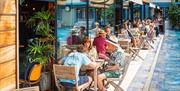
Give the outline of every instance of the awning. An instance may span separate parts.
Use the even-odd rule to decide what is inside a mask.
[[[89,6],[91,7],[104,8],[105,7],[106,8],[113,4],[114,2],[114,0],[89,0]],[[70,4],[77,5],[86,5],[86,1],[88,0],[57,0],[57,4],[60,5],[72,5]]]
[[[143,4],[142,0],[128,0],[137,4],[143,5]]]
[[[156,5],[152,3],[149,3],[149,6],[152,8],[156,8]]]
[[[92,7],[96,7],[103,8],[103,7],[107,8],[114,3],[114,0],[90,0],[90,6]]]
[[[87,2],[83,2],[80,0],[57,0],[57,5],[72,5],[70,4],[77,5],[85,5],[86,3]]]
[[[142,0],[143,2],[148,3],[151,1],[149,0]]]

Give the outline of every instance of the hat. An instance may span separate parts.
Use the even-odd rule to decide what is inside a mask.
[[[94,24],[98,26],[100,24],[98,22],[94,22],[96,23]]]
[[[78,31],[76,30],[72,30],[71,34],[74,35],[78,35]]]
[[[100,30],[98,34],[101,35],[102,33],[102,35],[107,33],[103,30]]]

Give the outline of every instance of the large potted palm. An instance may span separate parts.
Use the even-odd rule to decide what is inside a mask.
[[[52,69],[51,65],[54,55],[54,49],[55,49],[53,45],[55,40],[53,28],[54,20],[54,16],[48,11],[40,11],[42,12],[37,12],[31,17],[30,17],[26,23],[26,25],[34,31],[36,36],[38,36],[38,37],[33,39],[30,41],[29,42],[27,51],[28,55],[29,56],[27,56],[29,60],[35,62],[39,62],[42,66],[43,68],[41,78],[40,84],[41,91],[44,91],[50,88],[51,77],[51,73],[50,75]]]

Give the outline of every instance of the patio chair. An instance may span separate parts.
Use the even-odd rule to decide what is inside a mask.
[[[16,89],[16,91],[39,91],[39,86],[35,86],[33,87],[28,87],[24,88]]]
[[[121,67],[121,76],[118,78],[108,78],[106,79],[107,83],[106,86],[110,84],[111,85],[115,88],[114,91],[124,91],[120,86],[120,85],[122,82],[127,72],[129,65],[129,64],[131,60],[128,54],[125,59],[125,65],[122,69]],[[115,83],[115,81],[116,81],[116,82]]]
[[[40,80],[41,75],[42,65],[41,65],[37,62],[33,62],[29,64],[25,72],[25,73],[20,75],[20,80],[19,80],[21,85],[22,83],[24,88],[24,86],[29,86],[37,84],[41,81]]]
[[[75,68],[74,66],[67,66],[54,64],[53,67],[54,74],[56,87],[57,87],[59,91],[64,91],[65,88],[71,89],[71,91],[75,90],[76,91],[82,91],[87,88],[88,88],[91,82],[92,81],[82,84],[83,85],[78,85],[78,80],[77,82]],[[71,84],[74,86],[66,86],[62,85],[59,81],[62,79],[70,80],[74,80],[75,82],[75,84]]]
[[[140,51],[143,45],[144,47],[145,43],[145,42],[141,40],[139,45],[137,46],[139,47],[133,48],[135,47],[130,47],[129,50],[132,54],[131,57],[133,60],[137,57],[138,57],[143,60],[144,60],[139,54]],[[133,38],[135,38],[135,36],[130,32],[132,31],[127,30],[129,35]]]
[[[119,44],[116,44],[108,40],[106,40],[107,44],[107,48],[106,51],[110,53],[114,52],[119,46],[117,45]]]

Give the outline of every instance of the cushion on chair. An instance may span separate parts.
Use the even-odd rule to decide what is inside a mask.
[[[20,74],[20,79],[23,80],[28,80],[29,75],[32,68],[35,64],[40,64],[37,62],[34,62],[30,63],[27,67],[27,69],[26,69],[24,74]]]
[[[78,85],[81,85],[87,83],[89,81],[88,76],[80,76],[79,78]],[[70,83],[66,82],[60,82],[61,85],[65,87],[75,87],[75,84]]]

